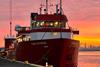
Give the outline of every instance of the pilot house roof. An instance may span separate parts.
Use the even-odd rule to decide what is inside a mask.
[[[51,14],[42,14],[38,15],[34,16],[36,17],[31,16],[32,20],[41,21],[62,21],[67,22],[68,21],[66,16],[64,15]]]

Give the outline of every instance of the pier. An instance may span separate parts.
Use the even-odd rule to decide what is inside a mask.
[[[5,58],[0,57],[0,67],[45,67],[43,66],[38,65],[27,63],[18,61],[5,59]]]

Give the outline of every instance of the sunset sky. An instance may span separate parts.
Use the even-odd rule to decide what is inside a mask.
[[[62,0],[63,2],[63,8],[64,14],[66,14],[69,21],[69,25],[75,28],[79,29],[80,33],[81,34],[74,38],[77,39],[84,43],[84,42],[97,45],[100,45],[100,0]],[[30,22],[30,13],[33,12],[38,12],[39,10],[39,8],[41,1],[43,4],[44,0],[12,0],[12,5],[13,11],[12,9],[13,13],[12,14],[13,18],[12,23],[13,21],[13,33],[15,36],[15,32],[14,29],[15,25],[28,26],[29,26]],[[0,47],[4,46],[4,39],[3,41],[5,35],[9,34],[9,1],[11,0],[0,0]],[[54,0],[50,0],[48,0],[52,2],[51,3],[55,4]],[[58,0],[55,0],[56,1]]]

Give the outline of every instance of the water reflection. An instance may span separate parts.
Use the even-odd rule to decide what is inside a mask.
[[[89,52],[90,51],[86,52],[79,52],[78,65],[78,67],[100,67],[100,51],[95,51]]]

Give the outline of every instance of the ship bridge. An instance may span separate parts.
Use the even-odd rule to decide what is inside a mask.
[[[46,27],[57,28],[63,28],[61,27],[65,28],[66,26],[66,22],[68,21],[66,16],[65,15],[55,14],[43,14],[31,13],[31,29],[36,28]]]
[[[46,6],[44,10],[44,13],[42,13],[42,8],[41,6],[40,13],[31,13],[30,20],[31,20],[30,25],[30,27],[26,27],[16,26],[16,30],[18,33],[18,34],[17,38],[18,42],[27,41],[32,40],[30,41],[35,40],[42,40],[51,39],[55,39],[59,38],[58,39],[62,38],[67,39],[71,39],[73,38],[73,34],[79,34],[79,31],[78,30],[74,30],[68,25],[68,21],[67,17],[63,14],[62,8],[62,4],[60,1],[60,6],[58,3],[56,6],[56,12],[51,14],[52,13],[48,13],[48,5],[49,7],[48,2],[48,0],[46,0]]]

